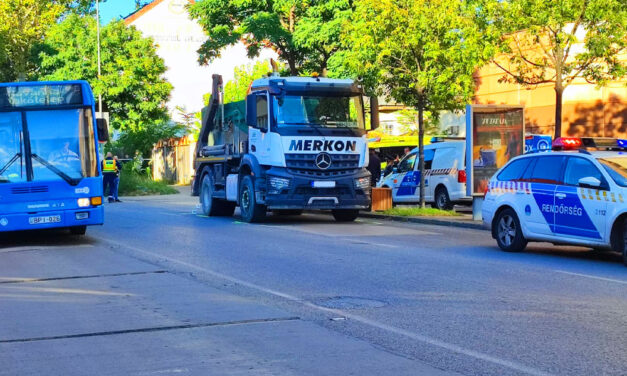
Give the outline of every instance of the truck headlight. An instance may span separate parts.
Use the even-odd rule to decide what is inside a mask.
[[[360,189],[365,191],[370,189],[371,188],[370,181],[370,177],[362,177],[364,178],[359,178],[354,180],[356,189]]]
[[[268,180],[268,194],[277,194],[281,193],[282,190],[287,189],[289,188],[290,184],[290,179],[272,176],[269,176],[267,182]]]

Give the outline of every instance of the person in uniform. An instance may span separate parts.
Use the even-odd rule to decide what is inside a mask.
[[[115,201],[114,197],[115,187],[115,180],[117,176],[118,172],[118,165],[114,159],[112,153],[108,152],[105,159],[102,161],[103,183],[103,195],[107,195],[108,191],[108,202],[111,203]]]

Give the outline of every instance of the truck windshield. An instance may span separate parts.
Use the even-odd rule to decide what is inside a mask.
[[[617,157],[615,158],[603,158],[598,160],[616,183],[620,186],[627,187],[627,157]]]
[[[77,109],[27,111],[23,112],[0,113],[0,183],[24,182],[28,180],[35,181],[64,180],[73,185],[79,182],[82,178],[97,176],[98,172],[96,158],[96,150],[91,109],[87,108]],[[30,141],[30,154],[27,154],[23,144]],[[28,179],[28,168],[32,168],[32,179]],[[24,127],[29,132],[26,137],[23,132]],[[22,119],[26,119],[26,127],[22,123]]]
[[[278,127],[296,127],[305,125],[334,128],[345,128],[364,129],[364,118],[362,96],[309,96],[285,95],[280,97],[273,97],[274,116]]]

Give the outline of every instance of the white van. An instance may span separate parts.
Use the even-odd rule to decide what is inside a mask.
[[[447,141],[445,142],[435,142],[424,147],[425,165],[425,200],[436,208],[446,210],[452,209],[454,204],[461,203],[471,203],[472,199],[466,195],[465,148],[465,141]],[[377,187],[386,187],[392,189],[393,203],[414,204],[419,203],[420,197],[420,176],[417,147],[401,160],[399,164],[392,173],[382,178]]]

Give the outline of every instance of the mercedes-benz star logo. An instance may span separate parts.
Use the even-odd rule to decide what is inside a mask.
[[[331,165],[332,162],[331,157],[328,153],[321,153],[319,154],[318,154],[315,160],[316,165],[319,169],[324,170],[328,169]]]

